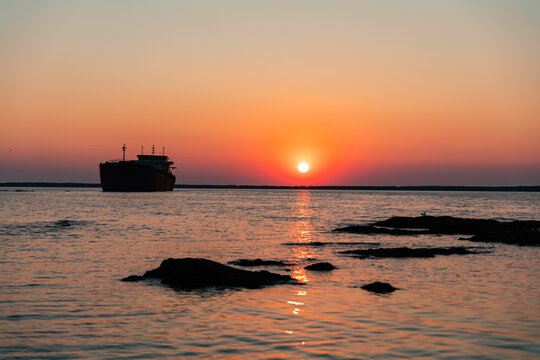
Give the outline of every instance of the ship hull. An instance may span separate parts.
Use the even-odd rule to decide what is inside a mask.
[[[171,173],[162,172],[150,166],[126,161],[127,162],[103,163],[99,164],[101,184],[103,191],[116,191],[127,192],[132,191],[136,192],[161,191],[172,191],[175,183],[175,176]]]

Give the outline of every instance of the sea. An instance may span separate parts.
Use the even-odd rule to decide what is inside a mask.
[[[540,193],[511,192],[350,191],[250,189],[177,189],[172,192],[146,193],[105,193],[96,188],[0,188],[0,359],[157,359],[161,358],[278,359],[540,359],[540,247],[471,242],[456,236],[419,236],[362,235],[331,232],[334,228],[355,224],[366,224],[393,216],[446,215],[474,218],[540,220]],[[293,276],[300,284],[284,284],[255,289],[225,289],[177,290],[154,281],[122,282],[121,278],[158,267],[164,258],[197,257],[225,263],[242,258],[286,261],[292,265],[255,268]],[[478,246],[479,254],[400,259],[358,259],[339,253],[344,250],[405,246],[411,247]],[[370,293],[360,286],[376,281],[387,282],[400,289],[390,294]],[[325,261],[338,267],[330,272],[305,271],[305,265]],[[311,246],[313,242],[329,243],[323,246]]]

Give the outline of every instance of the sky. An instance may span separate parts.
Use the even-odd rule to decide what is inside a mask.
[[[312,0],[233,1],[144,1],[140,0],[40,1],[0,0],[0,181],[99,182],[98,163],[122,157],[122,144],[127,144],[126,157],[134,160],[143,145],[148,154],[153,144],[175,161],[177,184],[328,185],[540,185],[540,1],[457,0],[365,1]],[[299,162],[308,162],[311,170],[303,174],[296,169]]]

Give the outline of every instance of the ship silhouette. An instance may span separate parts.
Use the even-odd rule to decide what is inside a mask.
[[[123,156],[122,160],[112,160],[99,164],[101,185],[103,191],[141,192],[156,191],[172,191],[175,183],[176,177],[171,171],[173,163],[165,154],[165,147],[162,155],[154,155],[155,149],[152,145],[152,155],[143,155],[143,147],[141,147],[141,154],[137,156],[138,160],[125,160],[125,155],[126,145],[122,146]]]

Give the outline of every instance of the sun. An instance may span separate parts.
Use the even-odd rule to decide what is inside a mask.
[[[299,172],[304,173],[308,172],[310,167],[308,163],[304,162],[298,164],[298,168],[297,166]]]

